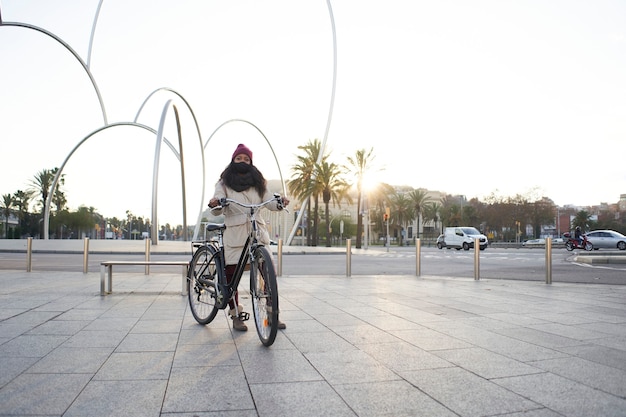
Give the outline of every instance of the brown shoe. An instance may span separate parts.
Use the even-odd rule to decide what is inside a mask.
[[[233,329],[234,329],[238,331],[247,331],[248,329],[246,325],[243,320],[241,320],[240,316],[246,313],[243,313],[243,306],[238,304],[236,313],[235,309],[230,309],[229,314],[231,317],[233,321]],[[237,311],[239,315],[235,315],[237,314]]]
[[[245,323],[238,317],[233,317],[233,329],[239,331],[247,331],[248,329]]]

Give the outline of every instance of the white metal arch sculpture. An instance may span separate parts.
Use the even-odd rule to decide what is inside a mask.
[[[135,123],[125,122],[119,122],[98,128],[83,138],[72,150],[67,156],[59,168],[53,180],[48,198],[44,203],[44,239],[48,239],[49,231],[49,222],[50,206],[53,195],[66,164],[79,147],[89,139],[98,133],[109,128],[120,126],[135,126],[149,131],[156,134],[156,130],[148,126]]]
[[[199,212],[194,232],[194,239],[198,236],[204,202],[205,194],[205,163],[204,150],[199,125],[192,108],[182,95],[169,88],[162,88],[156,90],[148,96],[140,108],[134,122],[122,122],[104,126],[96,130],[81,140],[67,156],[54,179],[49,196],[49,201],[45,201],[44,224],[44,239],[49,239],[49,217],[50,203],[63,169],[75,151],[90,137],[108,127],[121,126],[134,126],[147,129],[156,134],[155,156],[153,166],[151,239],[153,244],[158,246],[158,205],[157,200],[159,163],[161,142],[165,142],[172,151],[180,163],[182,195],[184,240],[188,240],[187,230],[186,190],[184,156],[182,151],[183,147],[180,121],[178,110],[171,99],[165,104],[161,117],[158,131],[145,125],[136,122],[144,106],[154,93],[161,90],[171,92],[178,96],[185,104],[192,115],[198,135],[202,168],[202,188]],[[178,152],[168,139],[163,137],[164,123],[170,105],[174,110],[177,129],[178,141],[180,152]]]
[[[174,94],[181,99],[189,111],[193,119],[196,129],[199,141],[202,170],[202,188],[199,212],[194,231],[193,239],[196,240],[198,235],[204,206],[205,193],[206,171],[204,148],[202,144],[202,139],[199,124],[192,108],[184,97],[176,91],[170,88],[162,87],[151,92],[146,98],[140,107],[135,117],[134,122],[136,123],[142,111],[149,100],[158,92],[163,91]],[[179,154],[167,138],[163,138],[163,142],[174,152],[181,164],[181,175],[184,180],[184,164],[182,152]],[[176,117],[179,141],[179,149],[182,149],[182,145],[179,119],[176,107],[174,106]],[[166,104],[161,117],[160,124],[162,124],[167,113],[166,108],[169,106]],[[153,222],[156,222],[156,216],[154,211],[156,207],[153,194]],[[186,197],[183,198],[183,208],[184,216],[186,216]],[[155,240],[155,234],[153,231],[152,236],[153,244],[158,245],[158,239]],[[187,232],[186,221],[186,217],[184,217],[184,225],[183,225],[185,236]],[[185,195],[185,188],[183,183],[183,195]],[[159,144],[161,140],[157,138]],[[153,181],[153,190],[155,185]],[[168,103],[172,102],[169,99]]]
[[[18,22],[2,22],[0,18],[0,27],[7,26],[19,27],[37,31],[50,37],[67,49],[76,59],[81,65],[87,74],[94,88],[100,105],[105,126],[108,124],[106,112],[103,100],[96,82],[89,68],[72,47],[57,36],[50,32],[42,28],[29,24]]]
[[[163,110],[158,129],[153,167],[152,192],[152,215],[151,232],[152,244],[158,245],[158,225],[157,206],[158,180],[160,157],[160,152],[161,144],[164,140],[163,133],[165,121],[169,108],[172,107],[174,111],[179,145],[180,155],[179,159],[181,171],[182,194],[183,210],[183,226],[184,240],[188,241],[187,230],[186,203],[186,187],[184,171],[184,156],[179,114],[176,106],[171,104],[173,100],[169,99],[166,103]],[[204,188],[204,177],[203,179],[203,190]],[[203,168],[204,166],[204,158],[203,160]]]
[[[93,132],[81,141],[68,155],[56,175],[49,194],[51,199],[63,169],[74,152],[92,135],[103,130],[107,127],[127,124],[119,123],[109,125],[103,100],[96,82],[90,70],[88,62],[87,65],[72,47],[53,33],[37,26],[19,22],[3,22],[0,14],[0,26],[18,27],[36,31],[50,37],[67,49],[81,65],[90,79],[95,91],[100,105],[105,126]],[[202,140],[199,126],[194,111],[184,97],[172,89],[162,88],[151,93],[142,105],[132,125],[144,127],[155,133],[154,129],[135,123],[145,104],[154,93],[161,90],[168,91],[178,96],[185,104],[191,113],[197,130],[200,145],[202,149]],[[158,235],[156,215],[156,190],[158,186],[158,160],[155,159],[153,182],[153,189],[152,214],[153,218],[152,227],[152,239],[154,244],[158,244]],[[162,139],[174,153],[181,164],[181,173],[183,180],[183,215],[184,229],[186,232],[186,200],[184,178],[184,163],[182,153],[180,155],[167,139],[162,137],[162,131],[157,141],[160,153],[160,144]],[[49,239],[49,219],[50,201],[46,201],[44,216],[44,239]],[[199,219],[201,215],[204,201],[204,176],[205,167],[204,158],[204,152],[201,152],[203,173],[203,183]],[[103,0],[98,4],[98,10],[93,24],[89,47],[89,59],[91,55],[91,48],[98,14]],[[175,108],[176,119],[179,135],[179,148],[182,149],[182,141],[180,137],[180,127],[178,113]]]
[[[333,77],[330,103],[326,128],[317,163],[319,164],[323,158],[333,113],[337,73],[337,47],[335,23],[330,0],[327,0],[327,6],[331,23],[333,47]],[[305,197],[301,203],[301,208],[299,213],[288,238],[285,244],[289,245],[292,241],[296,233],[298,226],[302,219],[308,201]],[[313,180],[317,174],[314,173]]]
[[[88,140],[95,135],[107,129],[120,126],[129,126],[136,127],[147,130],[157,136],[157,143],[155,149],[155,163],[153,168],[152,199],[152,222],[151,226],[152,238],[153,243],[158,240],[157,204],[156,200],[158,185],[158,178],[160,149],[160,145],[163,140],[163,130],[164,120],[172,100],[169,100],[165,107],[158,132],[149,126],[133,122],[125,122],[113,123],[95,130],[81,140],[72,150],[67,156],[57,171],[50,189],[50,197],[54,194],[64,169],[74,153]],[[176,122],[178,130],[178,138],[181,151],[180,155],[176,153],[180,162],[181,170],[181,178],[183,194],[183,224],[187,224],[185,185],[184,168],[184,162],[182,148],[182,137],[180,134],[180,126],[178,114],[178,110],[173,105],[176,116]],[[45,203],[44,210],[44,239],[49,239],[50,223],[50,204],[53,198],[48,198]]]
[[[96,82],[90,70],[90,63],[93,40],[97,22],[102,4],[104,0],[100,0],[94,19],[89,44],[87,65],[68,44],[51,32],[33,25],[17,22],[3,22],[0,6],[0,26],[15,26],[37,31],[50,37],[65,47],[79,62],[89,77],[98,98],[104,121],[104,126],[94,131],[80,141],[70,152],[57,172],[52,185],[49,198],[45,203],[44,226],[44,239],[48,239],[50,203],[63,169],[73,154],[83,143],[94,135],[110,127],[123,126],[133,126],[141,128],[157,133],[154,129],[136,122],[138,116],[146,103],[152,95],[161,89],[155,91],[148,96],[139,110],[134,122],[122,122],[109,125],[103,100]],[[324,153],[333,112],[337,69],[337,56],[335,24],[330,0],[327,0],[327,6],[331,22],[333,45],[333,78],[330,104],[326,128],[320,154],[320,159]],[[194,239],[197,238],[204,202],[205,163],[204,150],[215,133],[223,126],[232,122],[242,122],[250,124],[260,132],[270,147],[278,167],[284,194],[285,192],[285,185],[275,152],[271,144],[263,132],[255,125],[243,119],[232,119],[220,125],[211,135],[202,148],[203,187],[200,210],[194,233]],[[181,173],[184,181],[184,167],[178,110],[173,106],[175,113],[179,139],[180,155],[168,140],[162,137],[162,127],[167,110],[171,104],[171,99],[165,106],[160,123],[160,135],[157,134],[157,149],[155,149],[155,159],[160,153],[161,140],[167,144],[181,162]],[[158,185],[158,180],[154,181],[158,175],[158,165],[156,159],[153,174],[153,228],[158,226],[156,218],[155,189]],[[165,90],[172,92],[181,98],[190,111],[196,125],[201,146],[202,142],[199,126],[192,109],[182,96],[171,89],[163,88]],[[302,203],[302,208],[287,241],[288,245],[292,240],[304,210],[306,199]],[[183,184],[183,206],[186,207],[186,197]],[[158,243],[158,234],[153,232],[153,242]],[[186,209],[183,214],[186,216]]]

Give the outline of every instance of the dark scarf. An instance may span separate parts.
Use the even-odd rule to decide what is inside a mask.
[[[227,168],[223,172],[220,177],[226,186],[238,192],[243,192],[251,187],[255,188],[261,198],[266,193],[266,182],[260,171],[253,165],[245,163],[239,163],[231,162]]]

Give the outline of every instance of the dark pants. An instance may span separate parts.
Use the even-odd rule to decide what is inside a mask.
[[[225,270],[227,283],[229,284],[232,282],[236,268],[237,264],[232,264],[234,265],[226,265]],[[238,298],[238,291],[235,291],[234,296],[229,302],[229,307],[234,310],[235,306],[235,305],[239,305]]]

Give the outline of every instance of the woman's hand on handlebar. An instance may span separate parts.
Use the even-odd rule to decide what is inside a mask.
[[[280,210],[284,210],[282,209],[286,208],[289,203],[289,199],[277,193],[274,193],[274,198],[276,199],[277,203],[277,208]]]
[[[214,197],[209,201],[208,205],[210,208],[223,207],[227,206],[229,205],[227,199],[225,198],[218,199]]]

